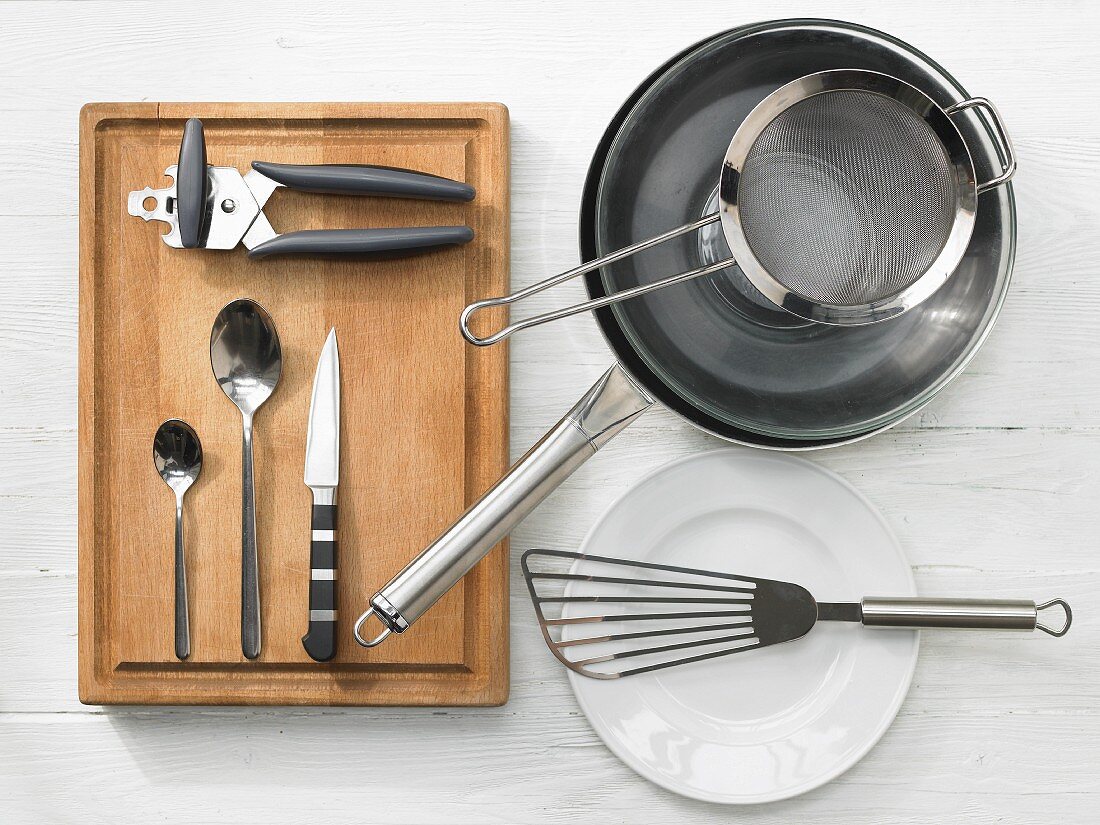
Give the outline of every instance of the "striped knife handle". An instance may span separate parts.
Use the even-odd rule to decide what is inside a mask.
[[[335,503],[329,504],[314,503],[312,509],[311,571],[309,593],[309,630],[301,640],[309,656],[315,661],[326,662],[334,658],[336,651],[336,631],[337,609],[336,593],[337,575],[337,507]]]

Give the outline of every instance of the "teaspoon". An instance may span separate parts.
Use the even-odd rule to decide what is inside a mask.
[[[271,317],[259,304],[247,299],[238,299],[225,306],[215,319],[210,337],[210,357],[213,373],[220,387],[239,409],[243,418],[242,464],[242,651],[247,659],[256,659],[261,649],[260,603],[253,466],[253,417],[257,409],[270,397],[280,379],[282,360],[279,338]]]
[[[174,588],[175,642],[175,655],[182,661],[190,656],[190,637],[183,525],[183,504],[185,495],[200,474],[202,462],[202,448],[198,435],[190,425],[179,419],[169,419],[160,425],[156,433],[153,444],[153,455],[155,467],[162,478],[174,493],[176,501],[175,532],[175,584]]]

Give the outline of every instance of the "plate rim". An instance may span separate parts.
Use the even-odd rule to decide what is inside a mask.
[[[739,797],[705,792],[674,785],[661,773],[645,773],[643,762],[632,753],[623,749],[598,726],[579,686],[584,678],[568,670],[567,674],[575,700],[591,728],[611,753],[642,778],[677,795],[706,802],[728,805],[750,805],[781,801],[807,793],[836,779],[861,761],[877,744],[893,724],[910,690],[919,655],[921,633],[915,630],[912,634],[912,648],[906,673],[898,685],[888,709],[864,744],[839,761],[836,768],[803,783],[771,793],[744,795]],[[910,596],[918,595],[912,569],[897,536],[883,515],[862,492],[841,475],[810,460],[788,453],[733,446],[695,452],[667,462],[643,475],[613,501],[590,526],[579,547],[579,552],[585,554],[595,534],[621,505],[639,489],[656,478],[685,464],[714,457],[768,461],[791,464],[803,471],[811,471],[846,489],[876,520],[889,538],[896,557],[905,572]]]

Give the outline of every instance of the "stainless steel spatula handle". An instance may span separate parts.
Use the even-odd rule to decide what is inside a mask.
[[[953,598],[872,598],[862,599],[862,623],[869,627],[943,628],[990,630],[997,629],[1031,631],[1038,629],[1055,636],[1064,635],[1072,622],[1072,614],[1068,604],[1059,598],[1039,605],[1030,600],[992,600]],[[1065,612],[1065,623],[1059,628],[1053,628],[1039,622],[1040,611],[1056,605],[1062,607]]]

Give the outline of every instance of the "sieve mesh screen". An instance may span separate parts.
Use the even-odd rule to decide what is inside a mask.
[[[742,228],[748,245],[761,264],[785,289],[818,303],[857,307],[889,298],[916,282],[931,266],[943,248],[953,226],[957,195],[954,175],[942,143],[922,118],[895,100],[867,91],[840,90],[818,94],[794,105],[777,116],[759,136],[746,157],[737,190]]]

